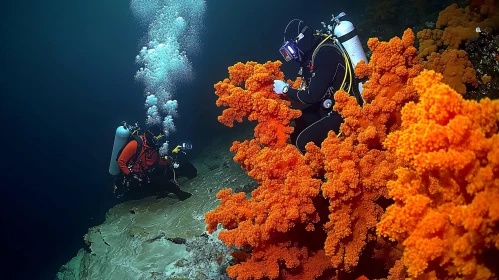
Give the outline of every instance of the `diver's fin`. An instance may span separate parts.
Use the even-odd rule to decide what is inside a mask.
[[[183,201],[191,197],[192,195],[191,193],[187,192],[185,192],[179,189],[179,190],[175,192],[175,194],[181,202],[182,201]]]

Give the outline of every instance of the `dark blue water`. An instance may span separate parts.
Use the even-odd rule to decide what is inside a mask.
[[[0,277],[4,279],[52,279],[60,266],[70,260],[83,245],[83,236],[89,227],[102,223],[107,210],[116,203],[111,194],[111,181],[107,173],[115,128],[124,120],[131,122],[143,121],[145,117],[143,86],[133,80],[138,67],[133,61],[140,47],[139,42],[145,31],[133,18],[127,0],[52,0],[48,1],[2,1],[0,5],[0,26],[2,31],[0,47],[1,139],[1,151],[2,161],[0,197],[2,256]],[[273,1],[265,0],[249,1],[209,0],[207,4],[201,54],[193,59],[196,78],[193,83],[183,86],[177,94],[180,118],[177,122],[178,132],[170,138],[172,142],[190,140],[199,151],[220,133],[231,133],[215,119],[221,110],[216,107],[213,84],[228,76],[227,67],[237,62],[251,60],[261,62],[280,59],[278,50],[282,43],[282,31],[290,19],[301,18],[316,26],[322,21],[342,11],[358,17],[362,1],[337,2],[333,1]]]

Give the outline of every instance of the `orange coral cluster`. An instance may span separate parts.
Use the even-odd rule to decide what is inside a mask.
[[[498,8],[498,1],[496,0],[468,0],[471,9],[477,13],[490,17],[494,15]]]
[[[354,104],[352,99],[349,106],[343,101],[346,96],[342,93],[338,98],[343,105],[339,105],[334,109],[339,111],[345,119],[345,123],[342,127],[342,132],[348,135],[359,133],[360,138],[373,139],[375,143],[381,143],[389,132],[397,128],[400,121],[399,111],[406,102],[417,98],[416,92],[411,85],[411,81],[422,70],[417,54],[417,50],[413,46],[415,38],[412,30],[407,29],[401,38],[395,37],[388,42],[381,42],[376,38],[368,39],[368,46],[373,52],[369,65],[362,61],[358,63],[354,73],[360,78],[369,77],[369,81],[364,84],[362,94],[366,104],[362,109]],[[377,129],[368,128],[372,124]]]
[[[368,44],[373,52],[369,65],[361,60],[354,72],[359,76],[369,76],[369,80],[364,86],[363,96],[366,102],[363,107],[359,106],[354,98],[342,90],[335,94],[335,108],[344,117],[345,122],[341,127],[341,134],[339,138],[331,131],[322,145],[327,182],[322,185],[323,196],[329,199],[329,221],[325,226],[327,237],[325,244],[326,253],[331,259],[333,266],[350,272],[357,264],[364,247],[374,237],[373,230],[383,211],[375,201],[381,196],[387,195],[385,186],[396,167],[394,157],[382,149],[382,142],[388,133],[399,126],[399,117],[396,112],[400,110],[404,104],[415,98],[416,92],[410,85],[410,80],[418,74],[420,67],[416,50],[413,46],[415,34],[410,30],[406,30],[402,38],[395,37],[389,42],[381,42],[376,39],[370,39]]]
[[[418,35],[420,45],[419,50],[421,57],[425,57],[433,52],[435,52],[442,46],[446,46],[450,49],[456,49],[464,42],[478,37],[477,28],[489,31],[499,29],[499,11],[496,0],[484,0],[480,1],[469,1],[471,6],[464,8],[460,8],[454,3],[439,13],[439,17],[437,21],[435,30],[425,29],[419,32]]]
[[[373,53],[370,63],[359,62],[355,70],[357,76],[370,78],[363,90],[364,105],[360,107],[355,99],[342,90],[335,94],[335,108],[345,120],[338,136],[331,132],[320,148],[310,143],[306,147],[307,152],[304,156],[288,142],[292,128],[289,121],[301,115],[272,91],[273,79],[283,79],[279,62],[237,64],[229,68],[230,78],[216,84],[217,106],[229,106],[218,119],[227,126],[246,118],[260,122],[255,129],[255,140],[233,143],[234,158],[260,185],[248,200],[244,193],[233,194],[230,189],[220,191],[217,196],[221,201],[218,207],[205,215],[208,232],[214,232],[220,224],[223,228],[218,237],[227,245],[242,248],[238,263],[226,269],[230,277],[240,279],[315,279],[331,272],[331,268],[353,273],[366,246],[371,241],[383,244],[374,233],[400,242],[405,248],[402,260],[392,259],[389,280],[409,276],[488,279],[495,276],[484,264],[482,254],[486,249],[499,247],[499,139],[497,123],[499,119],[499,101],[483,100],[479,103],[464,100],[447,85],[443,84],[441,75],[427,70],[420,74],[422,68],[414,44],[415,35],[411,30],[406,30],[402,38],[394,38],[386,43],[371,38],[368,44]],[[378,202],[379,198],[391,196],[396,202],[384,213]],[[382,250],[400,251],[385,242]]]
[[[417,33],[417,37],[419,41],[419,57],[426,57],[431,54],[438,51],[439,48],[443,46],[443,42],[441,39],[443,35],[443,31],[439,29],[423,29]]]
[[[228,106],[218,118],[218,120],[227,126],[232,127],[234,121],[242,122],[245,117],[249,120],[257,120],[258,124],[255,130],[255,136],[263,145],[278,146],[284,146],[293,130],[289,125],[290,120],[294,119],[300,116],[302,112],[290,109],[290,102],[283,100],[273,92],[273,81],[277,79],[283,80],[284,75],[280,70],[281,62],[268,62],[264,64],[258,64],[255,62],[249,62],[245,64],[239,63],[229,68],[230,78],[215,84],[216,93],[219,97],[216,102],[217,106]]]
[[[485,265],[483,252],[491,248],[499,249],[499,136],[498,132],[499,110],[499,101],[484,99],[479,102],[465,100],[447,85],[442,82],[442,75],[425,69],[413,83],[421,97],[419,103],[409,103],[402,110],[402,129],[389,135],[385,142],[386,147],[409,165],[397,169],[398,180],[388,182],[388,189],[396,203],[388,208],[377,228],[379,234],[401,242],[405,247],[403,261],[410,277],[440,278],[489,279],[496,277]]]
[[[243,117],[260,122],[255,129],[255,138],[250,141],[234,142],[231,151],[235,152],[234,160],[240,164],[260,185],[252,194],[249,200],[244,193],[232,194],[230,189],[220,191],[217,196],[221,201],[220,206],[205,215],[208,231],[214,232],[220,223],[226,231],[219,232],[219,238],[228,246],[234,245],[240,248],[251,248],[251,254],[245,261],[228,268],[227,272],[231,277],[241,279],[254,279],[283,277],[287,279],[313,279],[321,275],[330,265],[320,246],[314,249],[304,244],[300,245],[299,240],[313,235],[319,219],[314,200],[319,194],[321,180],[316,178],[323,161],[319,149],[307,145],[309,152],[305,157],[292,145],[286,143],[292,129],[289,125],[290,120],[299,116],[301,112],[289,109],[289,102],[281,100],[272,90],[273,79],[282,79],[283,75],[279,70],[280,62],[268,62],[262,65],[252,62],[245,64],[239,63],[229,69],[230,78],[215,85],[216,93],[219,97],[217,105],[229,106],[218,120],[230,127],[234,120],[242,121]],[[302,237],[296,238],[296,232],[302,232]],[[245,83],[245,90],[237,86]]]
[[[458,92],[462,94],[466,94],[466,85],[478,88],[478,80],[473,66],[469,60],[466,51],[456,50],[464,41],[479,37],[476,28],[479,27],[483,29],[499,27],[499,12],[489,7],[491,0],[483,1],[471,1],[470,6],[464,9],[458,8],[457,4],[453,4],[440,12],[438,20],[436,24],[437,28],[433,30],[427,29],[418,32],[417,36],[419,40],[419,56],[427,59],[422,62],[425,69],[434,70],[440,73],[444,76],[444,82],[451,86]],[[440,47],[447,46],[447,50],[443,51]],[[484,13],[479,12],[482,6]],[[438,29],[446,27],[444,30]]]
[[[385,187],[387,182],[391,177],[396,167],[393,157],[381,150],[371,149],[364,143],[360,143],[357,137],[348,137],[344,139],[339,139],[331,131],[329,137],[322,143],[322,150],[325,156],[325,165],[327,182],[322,185],[322,190],[324,197],[329,199],[329,220],[325,225],[327,236],[324,247],[331,260],[333,266],[348,272],[357,266],[361,254],[365,246],[370,241],[375,239],[372,231],[379,220],[384,210],[374,202],[381,196],[388,196]]]
[[[427,57],[427,60],[422,62],[423,67],[429,70],[433,70],[443,75],[443,82],[450,86],[460,94],[466,94],[466,84],[474,87],[478,87],[478,81],[474,67],[468,59],[468,56],[466,52],[462,50],[447,50],[442,53],[433,53]]]

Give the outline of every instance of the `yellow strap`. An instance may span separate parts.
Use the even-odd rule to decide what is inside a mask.
[[[328,35],[315,49],[312,56],[314,58],[316,54],[316,53],[322,44],[324,44],[330,37],[331,39],[331,35]]]
[[[340,89],[343,89],[347,77],[349,74],[349,87],[347,93],[350,93],[352,82],[352,74],[350,65],[350,61],[347,54],[346,53],[341,46],[338,46],[343,55],[344,60],[346,69],[345,68],[345,73]],[[328,35],[315,49],[313,53],[312,58],[314,61],[317,52],[321,45],[325,43],[326,41],[332,37],[332,35]],[[334,43],[338,45],[338,43],[334,42]]]
[[[346,79],[347,75],[349,76],[349,86],[347,92],[348,93],[350,93],[352,82],[352,75],[349,58],[348,57],[345,52],[343,52],[343,56],[345,61],[346,70],[345,68],[345,75],[342,83],[340,89],[343,89]]]
[[[163,136],[164,138],[164,134],[159,134],[158,136],[154,136],[155,139],[158,140],[162,138]]]
[[[346,79],[347,75],[349,75],[349,86],[347,92],[348,93],[350,93],[351,88],[352,84],[352,74],[349,57],[347,53],[343,48],[341,44],[342,43],[336,43],[340,49],[340,50],[343,54],[343,56],[345,63],[345,68],[346,66],[344,78],[342,83],[340,87],[340,89],[343,89]]]

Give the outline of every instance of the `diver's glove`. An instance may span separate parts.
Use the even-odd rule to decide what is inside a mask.
[[[278,80],[274,80],[274,84],[273,89],[275,93],[280,94],[285,94],[288,92],[290,85],[284,82],[285,81]]]
[[[136,180],[140,182],[142,181],[141,175],[136,173],[132,171],[127,175],[126,176],[127,183],[132,182],[130,181]]]
[[[173,168],[175,168],[175,169],[179,167],[179,163],[175,162],[173,164]]]

